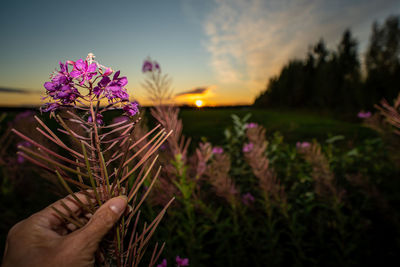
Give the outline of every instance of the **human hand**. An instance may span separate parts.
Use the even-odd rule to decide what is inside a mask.
[[[62,202],[64,202],[71,212],[78,216],[83,214],[83,212],[70,195],[48,207],[13,226],[8,234],[2,267],[37,266],[72,266],[76,267],[85,266],[93,266],[95,261],[95,254],[102,239],[118,220],[124,212],[127,205],[127,198],[123,196],[112,198],[101,206],[91,217],[86,225],[79,229],[71,233],[76,227],[66,224],[51,207],[52,206],[66,214],[70,214],[68,210],[63,207]],[[77,193],[76,196],[83,202],[87,202],[86,197],[83,193]]]

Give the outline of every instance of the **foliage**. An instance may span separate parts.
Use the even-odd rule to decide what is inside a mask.
[[[398,16],[390,16],[381,27],[378,23],[373,24],[370,43],[365,56],[366,77],[364,79],[357,50],[357,41],[348,29],[344,32],[336,50],[328,50],[323,39],[312,46],[304,60],[293,60],[283,67],[279,75],[270,79],[266,89],[256,98],[254,105],[260,107],[290,107],[294,108],[305,107],[312,109],[326,109],[341,112],[353,112],[360,109],[369,109],[384,97],[392,99],[397,95],[400,73],[400,25]]]
[[[163,126],[176,125],[180,132],[160,151],[160,158],[166,167],[161,173],[147,210],[151,211],[154,204],[163,204],[168,197],[175,196],[177,200],[157,234],[158,238],[169,240],[166,258],[173,258],[176,254],[188,256],[193,266],[283,266],[291,265],[326,266],[357,266],[378,264],[382,258],[391,259],[399,247],[398,241],[389,232],[399,233],[398,211],[394,208],[397,202],[390,199],[397,194],[387,190],[387,183],[399,189],[399,183],[393,179],[399,172],[392,160],[382,138],[364,139],[357,145],[342,145],[349,141],[343,135],[332,136],[320,143],[315,140],[310,142],[300,140],[296,145],[286,143],[280,133],[266,134],[266,129],[257,123],[249,122],[251,114],[240,117],[232,114],[232,125],[224,131],[224,142],[216,146],[208,142],[206,138],[196,145],[193,154],[187,148],[187,143],[181,134],[183,126],[178,116],[180,110],[176,107],[157,101],[151,111]],[[147,84],[151,83],[154,75],[148,75]],[[377,243],[383,236],[387,239],[386,243]]]

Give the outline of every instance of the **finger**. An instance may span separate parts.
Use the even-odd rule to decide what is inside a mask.
[[[111,199],[102,205],[91,218],[87,224],[82,228],[72,233],[69,237],[74,244],[78,244],[85,249],[89,249],[89,253],[94,253],[97,249],[99,244],[102,239],[109,231],[119,219],[125,210],[127,203],[127,196],[120,196]]]
[[[40,220],[44,222],[45,226],[49,227],[49,228],[58,226],[64,223],[64,219],[62,219],[52,207],[53,207],[63,213],[63,214],[71,216],[71,212],[77,214],[82,210],[81,206],[70,194],[63,199],[57,201],[36,214],[38,217],[45,218],[45,220]],[[86,205],[90,202],[87,201],[94,201],[94,199],[87,199],[87,193],[78,192],[74,194],[82,203]]]

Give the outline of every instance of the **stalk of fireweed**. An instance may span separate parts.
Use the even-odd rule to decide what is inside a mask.
[[[140,120],[138,102],[129,102],[129,95],[125,87],[128,81],[126,77],[120,77],[120,71],[116,72],[96,62],[92,53],[87,58],[74,61],[60,62],[60,69],[52,73],[50,82],[45,83],[47,103],[41,108],[41,112],[50,112],[50,117],[55,118],[60,128],[56,130],[64,136],[60,137],[38,117],[34,117],[40,125],[37,130],[46,138],[65,152],[61,154],[57,153],[17,130],[13,129],[14,133],[32,145],[30,147],[20,146],[18,154],[27,160],[55,174],[64,188],[87,214],[93,214],[106,201],[118,195],[127,195],[130,208],[103,241],[97,253],[96,265],[137,266],[143,258],[151,237],[173,199],[170,200],[151,223],[140,222],[140,207],[150,192],[162,167],[158,167],[147,191],[141,188],[156,164],[158,156],[154,154],[171,134],[173,129],[167,132],[158,125],[140,138],[135,138],[135,125]],[[126,118],[110,124],[104,122],[104,113],[111,110],[121,110]],[[154,266],[166,243],[160,246],[157,242],[147,264]],[[55,209],[56,213],[68,223],[75,225],[78,229],[84,226],[77,218],[71,219],[69,215]],[[96,199],[85,204],[77,198],[74,191],[83,191],[89,198]],[[69,138],[73,145],[65,142]],[[60,110],[66,111],[60,114]]]

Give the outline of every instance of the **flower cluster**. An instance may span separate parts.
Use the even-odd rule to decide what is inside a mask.
[[[189,266],[189,259],[187,258],[180,258],[180,256],[176,256],[175,262],[176,260],[176,266],[179,267]],[[167,267],[167,260],[165,259],[163,259],[161,263],[156,266],[158,267]]]
[[[296,144],[296,148],[298,149],[302,149],[309,148],[311,145],[311,143],[304,141],[306,142],[297,142]]]
[[[224,151],[222,147],[221,147],[215,146],[217,147],[213,147],[212,152],[214,154],[222,154]]]
[[[365,111],[361,111],[357,114],[358,118],[364,119],[369,118],[370,118],[372,114],[370,111],[364,112]]]
[[[253,150],[254,146],[254,144],[252,143],[247,143],[243,145],[242,151],[245,153],[247,153]]]
[[[256,123],[250,122],[252,123],[246,123],[245,125],[246,129],[249,129],[258,127],[258,124]]]
[[[161,72],[161,69],[159,63],[150,59],[146,59],[143,63],[142,67],[142,71],[143,73],[156,71]]]
[[[242,201],[244,205],[249,206],[255,201],[255,199],[253,195],[249,192],[246,192],[248,193],[242,195]]]
[[[45,112],[54,111],[63,106],[76,106],[77,103],[84,106],[84,104],[105,99],[112,105],[119,103],[123,104],[122,108],[127,116],[133,116],[139,113],[138,102],[129,102],[129,95],[125,87],[128,82],[127,77],[120,77],[120,71],[115,72],[111,80],[110,76],[113,72],[112,68],[107,68],[94,61],[92,55],[85,60],[79,59],[76,61],[59,62],[60,69],[51,75],[51,81],[44,83],[47,95],[44,99],[50,100],[40,109]],[[102,125],[102,114],[97,114],[96,122]],[[160,69],[157,62],[157,67],[152,65],[152,68]],[[92,122],[94,118],[89,118],[87,121]]]

